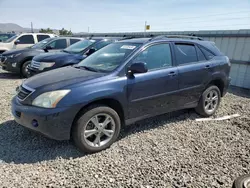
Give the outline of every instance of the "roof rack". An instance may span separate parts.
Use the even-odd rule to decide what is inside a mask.
[[[195,35],[159,35],[161,36],[156,36],[150,39],[150,41],[155,40],[157,40],[167,38],[181,38],[195,40],[202,40],[204,39],[200,37],[196,37]]]

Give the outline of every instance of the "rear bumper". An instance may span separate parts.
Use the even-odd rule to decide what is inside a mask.
[[[48,109],[31,106],[23,105],[19,103],[16,97],[15,96],[12,100],[12,105],[11,110],[16,122],[21,125],[27,128],[40,133],[52,139],[59,140],[69,140],[70,138],[71,127],[73,123],[75,116],[78,112],[78,108],[67,107],[61,108]],[[38,122],[35,125],[34,122]]]
[[[225,83],[224,89],[223,90],[222,97],[225,96],[225,95],[227,92],[229,88],[231,81],[231,77],[228,77]]]

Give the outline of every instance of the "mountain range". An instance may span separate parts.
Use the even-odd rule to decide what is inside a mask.
[[[13,32],[17,33],[24,32],[31,32],[31,28],[25,28],[17,24],[13,23],[0,23],[0,32],[4,32],[2,33],[9,32]],[[39,32],[40,29],[38,29],[34,28],[33,31],[35,32]],[[59,33],[59,31],[60,30],[52,29],[55,33]]]

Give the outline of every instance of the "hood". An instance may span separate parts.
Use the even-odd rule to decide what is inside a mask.
[[[62,61],[75,60],[79,60],[79,61],[85,58],[82,55],[78,54],[72,54],[64,52],[57,52],[55,53],[48,53],[39,55],[34,57],[33,59],[34,61],[43,62],[55,62]]]
[[[0,50],[9,50],[13,48],[13,44],[12,43],[8,43],[0,42]]]
[[[38,89],[42,88],[44,90],[54,90],[62,88],[69,85],[76,84],[80,82],[82,82],[81,83],[85,81],[103,76],[107,74],[108,73],[103,73],[88,71],[83,69],[75,68],[71,66],[67,67],[65,67],[42,73],[34,76],[24,81],[24,84],[29,87],[33,89]]]
[[[24,49],[10,50],[3,53],[2,55],[6,55],[7,56],[15,54],[22,53],[29,51],[34,51],[39,49],[25,48]]]

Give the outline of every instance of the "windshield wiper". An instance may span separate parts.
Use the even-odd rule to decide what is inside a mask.
[[[71,54],[71,52],[66,50],[61,50],[64,52]]]
[[[100,72],[96,69],[91,67],[85,66],[73,66],[76,68],[81,69],[85,69],[89,71],[96,72]]]

